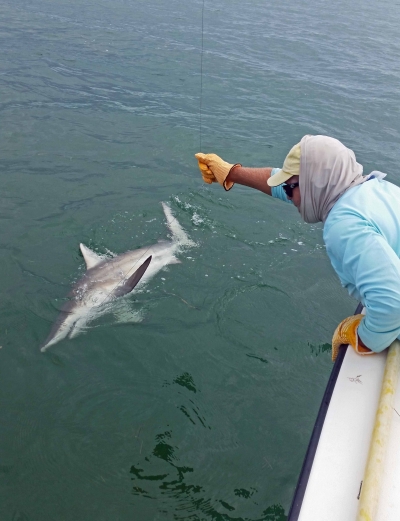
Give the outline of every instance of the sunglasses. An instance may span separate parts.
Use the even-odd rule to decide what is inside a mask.
[[[285,192],[287,196],[287,197],[292,198],[293,196],[293,191],[295,187],[299,186],[299,183],[293,183],[289,184],[284,184],[282,187]]]

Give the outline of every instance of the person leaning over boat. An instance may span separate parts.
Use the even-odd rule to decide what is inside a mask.
[[[332,360],[336,358],[341,344],[350,344],[358,354],[366,355],[381,351],[388,347],[396,338],[400,339],[400,188],[382,179],[387,175],[376,171],[363,177],[363,167],[357,162],[353,151],[344,146],[341,142],[331,137],[306,135],[290,151],[281,168],[247,168],[239,164],[227,163],[215,154],[195,154],[204,182],[210,184],[216,181],[229,191],[236,183],[257,189],[269,195],[295,205],[304,221],[308,223],[324,222],[323,236],[329,258],[343,286],[347,288],[350,295],[361,301],[366,311],[365,316],[360,314],[345,318],[335,330],[332,341]]]

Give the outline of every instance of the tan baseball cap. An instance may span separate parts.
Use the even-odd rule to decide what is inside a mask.
[[[301,152],[300,143],[294,145],[286,157],[283,164],[282,169],[272,176],[267,180],[267,184],[272,187],[274,187],[286,182],[288,179],[295,175],[300,175],[300,162]]]

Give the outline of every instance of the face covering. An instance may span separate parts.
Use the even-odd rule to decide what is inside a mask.
[[[319,135],[315,136],[305,135],[300,142],[301,152],[299,183],[301,198],[300,213],[305,222],[309,223],[324,222],[334,204],[347,190],[364,182],[368,179],[362,176],[363,168],[356,160],[354,152],[346,147],[339,141],[333,138]]]

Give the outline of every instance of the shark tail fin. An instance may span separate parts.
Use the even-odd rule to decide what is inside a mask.
[[[187,246],[187,247],[196,245],[188,236],[179,223],[175,217],[174,217],[170,208],[166,203],[162,202],[162,204],[168,227],[171,231],[173,240],[177,243],[182,246]]]
[[[87,247],[82,243],[80,243],[80,249],[85,261],[87,269],[91,269],[99,264],[104,261],[104,258],[98,255],[93,251]]]

